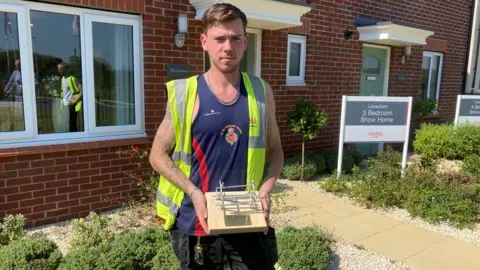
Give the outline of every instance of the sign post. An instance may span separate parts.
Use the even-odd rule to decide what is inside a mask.
[[[457,101],[455,121],[455,128],[460,124],[468,123],[478,125],[480,125],[480,96],[476,95],[458,95]]]
[[[395,97],[373,96],[343,96],[342,101],[342,107],[339,142],[339,148],[337,170],[337,178],[339,178],[342,172],[343,150],[344,143],[384,142],[397,143],[404,143],[402,163],[402,176],[404,178],[407,161],[408,145],[411,121],[412,101],[412,97]]]

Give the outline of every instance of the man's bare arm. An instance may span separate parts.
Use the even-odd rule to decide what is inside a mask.
[[[269,84],[265,83],[267,89],[266,124],[267,141],[266,150],[268,165],[265,169],[266,173],[264,179],[264,183],[262,187],[263,190],[269,193],[272,191],[274,185],[279,177],[284,164],[284,155],[282,147],[279,129],[276,120],[276,115],[275,102],[272,90]]]
[[[152,168],[162,175],[168,180],[180,188],[190,196],[193,191],[197,189],[196,187],[175,164],[171,158],[170,153],[175,143],[175,134],[173,124],[171,117],[169,105],[167,103],[166,113],[164,118],[157,131],[153,142],[149,160]]]

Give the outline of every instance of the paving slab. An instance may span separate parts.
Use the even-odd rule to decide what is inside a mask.
[[[363,212],[363,213],[346,218],[341,219],[333,222],[329,222],[327,227],[332,229],[332,232],[335,234],[341,235],[344,239],[352,243],[355,243],[359,241],[374,235],[385,231],[398,225],[402,224],[401,221],[395,220],[388,217],[383,216],[379,214],[368,212]]]
[[[459,270],[476,270],[480,269],[480,247],[467,243],[463,241],[451,238],[448,238],[435,244],[429,248],[410,257],[403,261],[406,263],[420,269],[425,269],[448,270],[452,269]]]
[[[403,261],[405,259],[426,249],[443,240],[447,237],[412,225],[406,224],[401,224],[392,228],[359,241],[356,243],[364,246],[366,248],[388,256],[397,260]]]
[[[437,270],[452,269],[480,270],[480,247],[470,243],[452,238],[387,216],[369,211],[357,206],[349,204],[338,198],[301,188],[294,188],[290,194],[296,194],[287,198],[287,206],[298,206],[298,210],[289,212],[288,215],[304,223],[319,225],[338,236],[353,244],[361,245],[368,250],[384,255],[396,260],[401,261],[415,269],[433,269]]]

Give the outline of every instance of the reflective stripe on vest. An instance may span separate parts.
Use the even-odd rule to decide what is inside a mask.
[[[197,75],[190,78],[170,81],[166,84],[171,116],[175,134],[175,147],[172,159],[180,170],[184,173],[188,179],[190,176],[192,151],[191,140],[191,131],[193,112],[197,94]],[[255,184],[255,188],[258,190],[263,180],[263,176],[266,154],[266,91],[264,83],[262,79],[242,72],[242,75],[248,97],[249,121],[249,134],[247,168],[247,179],[245,179],[245,185],[249,184],[253,180]],[[184,192],[175,185],[168,181],[165,177],[161,176],[157,191],[156,202],[157,216],[164,220],[164,228],[167,230],[171,228],[175,222],[178,211],[184,197]]]

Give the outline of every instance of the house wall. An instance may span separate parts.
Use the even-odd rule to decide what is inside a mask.
[[[335,147],[338,142],[339,121],[342,95],[358,95],[360,83],[362,45],[355,30],[351,40],[345,40],[342,33],[346,29],[354,30],[354,17],[358,16],[421,28],[435,32],[425,47],[415,45],[405,64],[400,64],[403,48],[392,48],[389,84],[389,95],[417,95],[420,85],[422,50],[427,48],[444,52],[444,58],[439,109],[441,114],[430,120],[437,121],[451,120],[454,115],[456,95],[462,90],[464,75],[471,11],[471,0],[452,1],[446,0],[434,2],[428,1],[391,0],[377,1],[322,0],[310,2],[313,10],[302,18],[304,26],[276,31],[262,31],[262,77],[272,85],[276,101],[278,121],[285,153],[288,155],[301,150],[301,137],[293,133],[287,123],[286,114],[294,105],[296,99],[302,97],[314,100],[318,108],[325,110],[329,118],[328,124],[317,139],[307,143],[307,150],[321,150]],[[0,218],[8,213],[24,213],[29,219],[29,225],[39,225],[86,215],[90,211],[108,210],[116,206],[102,201],[106,197],[115,195],[125,197],[137,191],[135,186],[124,173],[133,167],[129,158],[120,158],[115,152],[120,148],[125,149],[134,143],[147,149],[165,112],[166,99],[164,85],[168,81],[166,67],[168,63],[189,64],[192,74],[203,72],[203,55],[199,40],[202,29],[201,22],[194,19],[195,11],[187,0],[51,0],[47,2],[114,11],[141,14],[143,19],[145,119],[148,138],[16,149],[0,149]],[[306,86],[290,86],[286,84],[287,33],[307,34]],[[176,48],[174,38],[177,27],[176,20],[179,12],[187,13],[190,19],[186,43],[183,48]],[[400,83],[395,80],[398,74],[406,75],[406,83]]]

